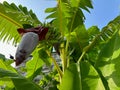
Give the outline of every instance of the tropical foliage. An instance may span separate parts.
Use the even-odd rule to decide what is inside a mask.
[[[32,90],[120,90],[120,73],[119,69],[120,63],[119,58],[120,60],[120,30],[119,32],[120,24],[120,16],[118,16],[113,20],[109,22],[107,26],[103,27],[101,30],[96,26],[91,26],[90,28],[86,29],[84,22],[85,18],[83,11],[84,10],[90,13],[89,8],[93,8],[91,0],[57,0],[57,5],[54,7],[45,9],[45,12],[50,14],[45,19],[51,19],[51,21],[46,23],[41,23],[32,10],[28,11],[27,8],[21,5],[17,6],[13,3],[9,4],[6,2],[0,3],[0,40],[9,41],[13,40],[13,45],[19,43],[20,37],[17,32],[17,28],[21,28],[25,25],[39,26],[42,25],[49,26],[49,32],[47,33],[46,40],[40,42],[36,49],[33,53],[33,58],[26,62],[26,66],[21,68],[17,69],[11,66],[11,63],[13,63],[13,60],[8,60],[2,55],[0,55],[0,86],[6,90],[27,90],[25,89]],[[54,47],[59,56],[60,62],[61,63],[57,63],[57,61],[53,54],[53,47]],[[48,67],[48,72],[43,71],[44,66]],[[38,78],[40,79],[35,79]]]

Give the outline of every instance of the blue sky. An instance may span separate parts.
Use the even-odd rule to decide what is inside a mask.
[[[90,10],[91,11],[90,15],[89,13],[85,13],[86,18],[86,22],[85,23],[87,27],[89,27],[93,25],[96,25],[100,28],[104,27],[108,22],[112,20],[119,15],[120,15],[120,0],[91,0],[93,1],[93,5],[94,9]]]
[[[94,9],[89,10],[91,11],[91,13],[85,12],[84,12],[86,19],[85,24],[87,28],[91,26],[96,25],[100,28],[104,27],[108,22],[112,20],[119,15],[120,15],[120,0],[92,0]],[[10,2],[8,3],[12,3],[12,2],[16,4],[17,5],[22,4],[22,5],[27,7],[28,9],[32,9],[33,11],[37,16],[40,20],[41,21],[45,21],[45,18],[47,14],[44,13],[45,8],[50,7],[54,7],[56,4],[55,0],[5,0],[6,1]],[[10,54],[14,55],[16,48],[11,45],[7,45],[6,43],[1,43],[0,41],[0,46],[4,45],[2,46],[4,47],[0,47],[0,53],[5,54],[7,57]],[[1,0],[0,1],[0,2],[4,1],[4,0]]]
[[[120,15],[120,0],[92,0],[93,5],[94,9],[89,10],[91,11],[91,13],[85,12],[84,13],[86,17],[86,19],[85,24],[87,28],[93,25],[96,25],[100,28],[104,27],[109,21],[113,20],[116,16]],[[44,13],[44,10],[48,7],[54,7],[56,5],[56,1],[54,0],[5,0],[11,3],[12,2],[13,2],[17,5],[22,4],[22,5],[27,7],[28,9],[32,9],[40,20],[40,21],[44,21],[47,14]]]

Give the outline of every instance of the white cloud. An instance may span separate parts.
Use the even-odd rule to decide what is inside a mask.
[[[0,2],[7,1],[5,0],[0,0]]]
[[[4,42],[4,44],[1,40],[0,43],[0,53],[6,56],[6,58],[9,58],[10,54],[14,56],[16,51],[16,46],[15,48],[12,44],[12,41],[11,41],[8,43]]]

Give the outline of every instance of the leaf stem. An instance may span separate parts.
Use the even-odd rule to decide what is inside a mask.
[[[85,54],[87,52],[84,51],[79,58],[77,63],[81,63],[80,62]]]
[[[66,56],[65,52],[64,43],[61,44],[60,55],[62,63],[63,73],[65,70],[65,65],[66,67],[65,62]]]
[[[54,59],[49,51],[46,51],[49,56],[52,60],[60,76],[60,80],[62,78],[63,74],[62,72],[55,59]]]

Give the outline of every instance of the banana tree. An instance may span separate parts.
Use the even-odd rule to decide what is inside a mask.
[[[109,22],[107,26],[103,27],[101,30],[96,26],[91,26],[90,28],[86,29],[84,22],[85,18],[83,11],[84,10],[90,13],[89,8],[93,8],[91,0],[57,0],[57,5],[54,7],[45,9],[45,12],[50,14],[45,19],[53,19],[47,23],[43,23],[39,21],[39,20],[36,16],[32,11],[33,10],[28,11],[27,8],[20,5],[17,7],[14,3],[10,4],[6,2],[0,3],[0,40],[7,41],[13,40],[13,44],[19,43],[21,38],[17,30],[19,28],[30,28],[27,26],[31,26],[35,27],[40,26],[50,27],[45,37],[45,40],[40,41],[38,45],[32,54],[33,54],[33,58],[25,63],[27,64],[24,69],[25,73],[24,77],[18,70],[17,70],[10,65],[13,62],[7,62],[10,60],[3,60],[1,57],[0,64],[0,84],[1,88],[5,88],[5,90],[23,90],[27,89],[32,90],[120,90],[120,83],[119,79],[120,79],[119,67],[120,63],[119,64],[120,54],[119,48],[120,40],[120,30],[119,32],[120,24],[120,15],[113,20]],[[53,48],[54,48],[60,59],[61,64],[58,64],[52,54]],[[50,71],[48,74],[41,71],[45,64],[49,67]],[[39,81],[35,82],[35,78],[38,76],[41,76]],[[50,67],[53,66],[53,68]]]

